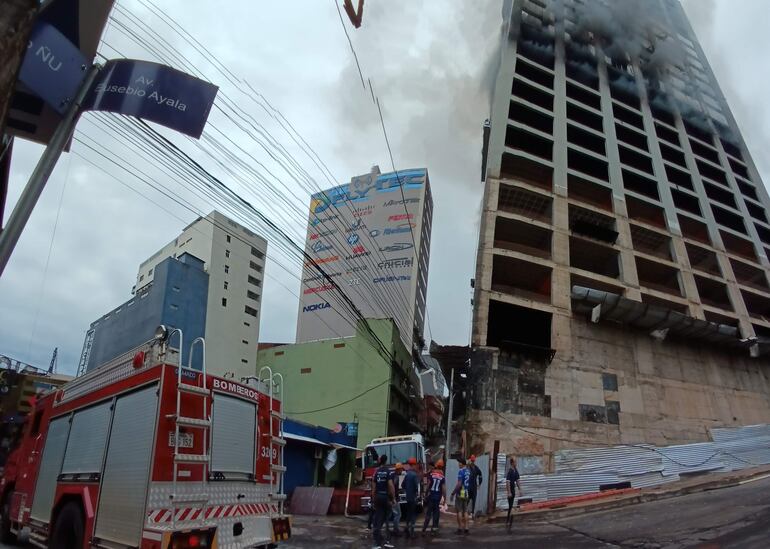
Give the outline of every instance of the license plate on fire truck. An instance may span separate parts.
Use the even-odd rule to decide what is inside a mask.
[[[179,448],[193,448],[193,433],[180,433]],[[169,432],[168,443],[169,447],[173,447],[175,444],[175,433],[172,431]]]

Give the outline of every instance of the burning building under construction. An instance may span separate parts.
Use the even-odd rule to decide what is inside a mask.
[[[638,443],[666,445],[709,440],[709,428],[770,423],[770,287],[768,280],[770,245],[769,198],[735,121],[681,5],[675,0],[515,0],[504,5],[499,62],[484,149],[485,185],[475,283],[470,413],[465,417],[472,450],[500,439],[502,451],[530,457],[544,471],[553,470],[553,455],[559,450],[584,445]]]

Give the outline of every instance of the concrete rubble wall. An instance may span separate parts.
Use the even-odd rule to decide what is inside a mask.
[[[646,333],[613,325],[591,323],[583,318],[554,316],[554,331],[560,331],[553,362],[493,348],[477,348],[474,352],[472,375],[472,411],[466,416],[464,426],[470,437],[470,450],[478,452],[491,449],[495,440],[500,440],[500,452],[539,458],[543,472],[554,471],[554,454],[562,449],[642,443],[660,446],[711,441],[709,429],[770,423],[770,364],[766,358],[753,359],[737,350],[719,348],[703,342],[691,341],[655,340]]]

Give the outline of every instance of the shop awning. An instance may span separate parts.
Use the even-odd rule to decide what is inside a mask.
[[[325,442],[314,438],[296,434],[284,432],[283,437],[286,439],[309,443],[318,445],[323,446],[331,446]]]

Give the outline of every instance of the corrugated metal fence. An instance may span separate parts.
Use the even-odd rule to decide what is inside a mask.
[[[541,501],[596,492],[604,485],[628,482],[635,488],[649,487],[679,480],[682,474],[716,471],[730,471],[770,464],[770,425],[755,425],[746,427],[711,429],[711,442],[659,447],[643,444],[598,448],[561,450],[555,454],[555,474],[529,474],[520,466],[522,497],[530,498],[534,501]],[[507,509],[505,480],[508,466],[507,455],[498,453],[497,472],[497,509]]]

